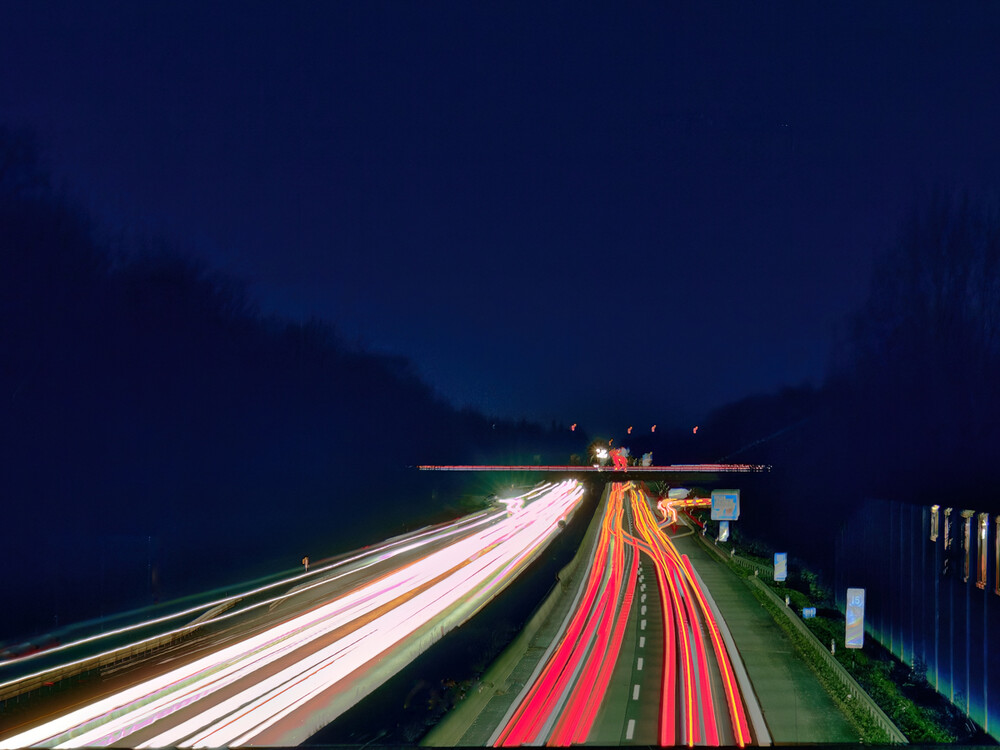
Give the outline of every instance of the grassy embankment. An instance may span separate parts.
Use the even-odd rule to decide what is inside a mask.
[[[871,638],[867,639],[863,649],[843,649],[844,617],[836,608],[832,592],[821,585],[815,573],[790,566],[788,581],[776,582],[763,578],[759,579],[782,598],[788,595],[791,609],[798,614],[806,607],[816,607],[817,616],[803,621],[821,643],[840,644],[833,655],[912,743],[926,744],[955,742],[956,736],[949,728],[956,720],[941,704],[942,699],[927,686],[925,676],[917,674]],[[885,733],[849,693],[811,641],[799,631],[764,593],[754,589],[754,594],[796,646],[805,662],[814,670],[824,686],[856,727],[865,743],[879,744],[889,741]],[[773,567],[773,553],[761,544],[742,540],[737,547],[740,556],[765,568]],[[732,570],[742,577],[749,577],[753,572],[730,561]],[[733,546],[729,543],[719,543],[719,547],[728,552]],[[924,698],[916,703],[911,695]]]

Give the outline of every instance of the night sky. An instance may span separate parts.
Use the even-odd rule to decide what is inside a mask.
[[[0,2],[0,123],[34,129],[53,174],[112,233],[165,237],[178,248],[246,281],[262,310],[297,319],[319,316],[368,349],[410,357],[425,380],[450,401],[494,415],[620,431],[622,424],[695,423],[713,408],[751,394],[822,381],[837,332],[866,296],[873,260],[893,239],[913,203],[935,187],[995,195],[1000,169],[1000,5],[994,3],[502,3],[128,2]]]

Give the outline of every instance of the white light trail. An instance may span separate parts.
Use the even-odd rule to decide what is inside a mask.
[[[366,563],[333,576],[324,578],[295,590],[296,595],[347,576],[421,547],[428,543],[464,533],[473,528],[490,523],[498,512],[476,514],[450,523],[444,526],[421,531],[398,540],[390,541],[329,565],[315,568],[312,572],[300,574],[254,589],[168,615],[94,635],[6,662],[0,663],[0,667],[21,663],[40,656],[48,656],[103,639],[164,623],[231,602],[235,603],[250,596],[281,586],[285,586],[366,559]],[[43,676],[57,669],[62,670],[144,645],[170,636],[179,635],[203,626],[205,623],[190,623],[184,626],[150,636],[116,648],[70,661],[0,683],[0,689],[22,681]],[[284,600],[290,596],[287,592],[212,618],[211,622],[215,624]]]
[[[504,511],[463,527],[463,535],[451,543],[319,607],[219,651],[0,742],[0,749],[43,744],[49,747],[105,746],[121,742],[140,730],[156,725],[161,729],[139,747],[242,745],[435,621],[445,617],[449,628],[461,623],[447,619],[457,612],[466,617],[484,604],[558,529],[558,522],[568,516],[584,493],[578,482],[571,481],[534,489]],[[439,544],[442,537],[456,536],[450,529],[427,537],[421,544]],[[354,628],[324,646],[315,643],[341,629]],[[185,708],[186,719],[173,725],[170,716]],[[388,607],[381,615],[365,622],[377,609]],[[204,706],[193,716],[192,706]]]

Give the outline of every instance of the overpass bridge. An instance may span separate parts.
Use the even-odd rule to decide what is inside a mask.
[[[742,464],[700,463],[696,464],[675,464],[659,466],[629,466],[617,469],[610,466],[576,465],[422,465],[415,467],[421,471],[452,472],[530,473],[563,478],[569,477],[604,484],[634,480],[641,481],[690,482],[694,480],[709,483],[721,480],[723,475],[761,473],[769,472],[771,467],[767,465]]]

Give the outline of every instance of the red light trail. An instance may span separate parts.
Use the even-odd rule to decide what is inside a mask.
[[[658,739],[659,745],[745,745],[752,741],[743,703],[719,629],[687,557],[680,554],[658,524],[649,500],[632,483],[611,484],[601,518],[596,548],[576,608],[558,642],[493,739],[495,746],[542,744],[562,746],[587,742],[609,687],[631,611],[641,551],[651,559],[659,588],[663,619],[663,656]],[[725,701],[724,715],[716,715],[715,698]],[[635,534],[626,531],[626,516],[634,522]]]

